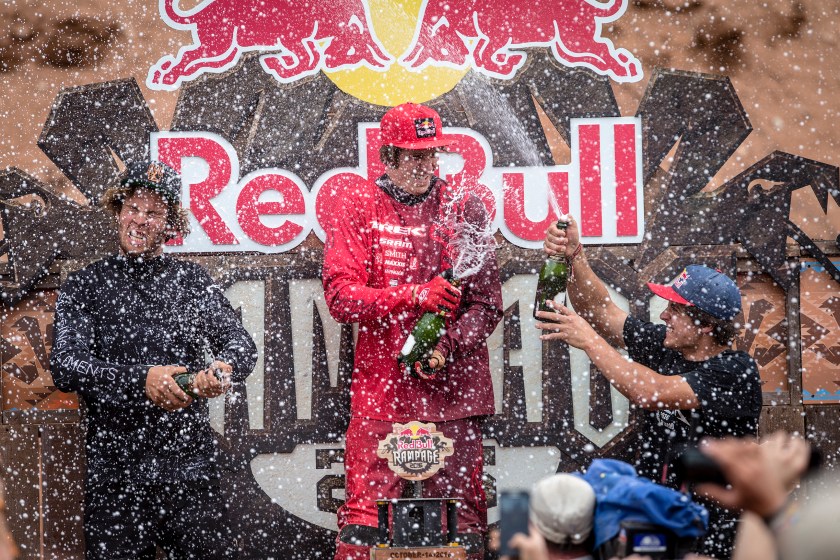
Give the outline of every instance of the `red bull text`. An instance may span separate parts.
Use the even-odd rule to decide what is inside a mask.
[[[644,229],[641,122],[637,117],[590,119],[571,119],[571,163],[564,165],[533,167],[494,167],[490,145],[482,135],[470,129],[451,127],[446,130],[456,140],[441,157],[440,175],[455,187],[476,194],[484,203],[492,219],[492,228],[518,247],[541,249],[546,228],[557,218],[549,198],[554,199],[560,212],[578,216],[584,244],[636,244],[642,241]],[[182,205],[189,209],[192,234],[184,240],[172,240],[166,250],[180,252],[255,251],[269,253],[287,251],[299,245],[311,231],[323,241],[333,208],[340,207],[365,180],[377,178],[386,171],[378,156],[380,135],[377,123],[359,124],[359,167],[333,169],[320,176],[310,188],[291,171],[277,168],[260,169],[240,178],[238,157],[232,145],[218,134],[203,132],[159,132],[151,134],[151,155],[183,174]]]

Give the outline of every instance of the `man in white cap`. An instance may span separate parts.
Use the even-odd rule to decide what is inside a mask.
[[[440,116],[430,107],[408,103],[390,109],[382,118],[380,158],[387,171],[380,178],[351,185],[343,204],[335,212],[325,245],[323,276],[325,296],[331,315],[341,323],[359,323],[351,388],[351,417],[345,439],[346,500],[338,512],[339,532],[336,559],[368,559],[370,546],[376,543],[377,498],[400,498],[406,482],[389,469],[387,461],[377,456],[378,445],[399,425],[412,421],[435,423],[436,430],[453,441],[454,452],[435,475],[423,481],[423,497],[450,497],[459,499],[459,540],[472,558],[482,558],[487,506],[482,483],[482,418],[495,412],[486,340],[503,316],[501,290],[494,254],[487,259],[480,270],[462,279],[459,290],[440,275],[453,265],[447,259],[449,248],[442,236],[435,234],[453,200],[461,200],[457,214],[463,222],[483,229],[489,221],[484,205],[477,196],[454,197],[448,184],[437,176],[438,152],[454,140],[443,132]],[[416,362],[411,373],[400,367],[397,358],[418,320],[427,312],[448,315],[447,327],[426,363]]]
[[[549,560],[592,560],[590,553],[592,542],[589,538],[592,531],[596,496],[591,486],[579,477],[569,474],[557,474],[539,481],[533,488],[530,499],[530,523],[545,538]],[[523,542],[515,537],[511,545]]]

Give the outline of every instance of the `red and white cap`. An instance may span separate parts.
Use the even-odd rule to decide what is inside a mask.
[[[404,103],[393,108],[386,112],[380,123],[382,145],[392,145],[403,149],[418,150],[445,146],[455,141],[452,136],[443,134],[442,130],[443,126],[439,114],[434,110],[423,105],[408,103]]]
[[[648,283],[649,289],[657,295],[669,301],[684,305],[693,306],[721,320],[732,320],[740,313],[742,308],[740,291],[734,281],[720,271],[701,265],[689,265],[683,271],[670,285]]]

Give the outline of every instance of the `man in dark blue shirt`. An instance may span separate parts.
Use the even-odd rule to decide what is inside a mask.
[[[723,273],[701,265],[689,265],[671,285],[648,284],[651,291],[670,302],[660,316],[665,325],[657,325],[631,317],[611,300],[605,285],[592,270],[581,247],[576,223],[569,217],[568,227],[564,230],[553,225],[548,230],[544,247],[548,255],[565,255],[574,271],[568,286],[568,294],[576,312],[558,305],[556,312],[540,312],[536,315],[545,321],[536,325],[544,332],[542,340],[559,339],[586,352],[590,360],[631,403],[645,411],[642,425],[638,428],[639,442],[635,463],[639,474],[673,487],[672,461],[685,446],[697,444],[702,437],[756,436],[762,400],[758,368],[753,359],[744,352],[732,350],[731,343],[737,330],[733,320],[741,310],[741,295],[735,283]],[[710,504],[710,528],[702,548],[703,553],[721,559],[730,557],[734,538],[734,516]],[[613,346],[627,348],[630,359],[619,353]]]

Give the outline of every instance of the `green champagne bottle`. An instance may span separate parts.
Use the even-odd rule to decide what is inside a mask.
[[[536,315],[536,311],[553,311],[546,303],[549,299],[556,303],[565,305],[565,299],[569,270],[569,266],[566,257],[562,255],[552,255],[546,259],[540,271],[534,305],[534,318],[540,320]],[[565,230],[567,226],[566,222],[559,220],[556,224],[558,228]]]
[[[436,372],[429,367],[428,362],[440,338],[445,332],[445,326],[446,318],[443,312],[436,313],[426,312],[419,319],[400,352],[398,361],[405,372],[415,378],[420,378],[415,369],[415,364],[419,363],[424,374],[432,375]],[[454,276],[452,269],[448,269],[440,275],[456,287],[460,283]]]
[[[184,372],[173,376],[174,380],[180,388],[192,398],[200,398],[193,390],[193,384],[198,372]],[[225,378],[225,374],[219,369],[214,369],[213,372],[216,377],[221,383],[225,384],[227,381]]]
[[[175,381],[180,388],[192,398],[199,398],[193,391],[193,383],[197,374],[197,373],[184,372],[173,376]]]

